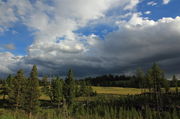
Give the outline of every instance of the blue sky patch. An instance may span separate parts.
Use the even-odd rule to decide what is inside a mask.
[[[12,50],[5,49],[2,51],[7,51],[11,52],[16,55],[25,55],[27,54],[27,50],[28,46],[32,44],[34,37],[33,38],[33,33],[29,30],[28,30],[26,26],[20,23],[16,23],[14,27],[9,29],[9,30],[5,32],[0,35],[0,40],[1,48],[3,45],[10,44],[14,44],[15,48],[16,49]]]

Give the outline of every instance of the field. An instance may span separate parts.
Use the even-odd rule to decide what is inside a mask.
[[[130,88],[116,87],[106,87],[96,86],[92,86],[93,90],[96,91],[97,94],[112,95],[132,95],[141,94],[143,92],[147,92],[148,90],[146,89],[144,90],[136,88]],[[42,94],[40,98],[42,100],[48,100],[51,99],[47,96],[43,94]],[[175,91],[175,88],[172,88],[169,90],[174,91]],[[4,97],[1,95],[0,98],[1,99]],[[179,89],[180,91],[180,88]]]
[[[132,95],[139,94],[143,91],[141,89],[133,88],[129,88],[115,87],[103,87],[93,86],[93,88],[92,86],[93,90],[97,92],[97,94],[104,94],[119,95]]]
[[[137,98],[135,94],[141,94],[142,92],[146,92],[149,90],[147,89],[130,88],[116,87],[108,87],[92,86],[93,91],[96,91],[97,95],[98,96],[92,96],[78,97],[74,99],[77,103],[76,108],[73,108],[77,111],[75,114],[71,115],[68,116],[69,119],[93,119],[91,118],[98,119],[153,119],[157,118],[161,119],[178,119],[179,117],[179,113],[175,111],[171,112],[169,110],[165,110],[161,115],[161,118],[159,118],[157,114],[158,114],[157,111],[152,109],[148,107],[146,109],[146,114],[149,118],[143,118],[144,112],[142,111],[136,110],[136,106],[143,106],[144,102],[146,98],[140,97],[142,98]],[[48,119],[67,119],[66,114],[62,109],[57,113],[58,110],[54,107],[52,108],[49,102],[50,98],[44,94],[42,92],[41,94],[40,101],[42,105],[46,104],[45,108],[43,105],[39,112],[31,119],[39,119],[43,118]],[[28,116],[20,111],[20,112],[15,113],[11,110],[0,107],[0,119],[28,119]],[[173,92],[175,91],[175,88],[170,88],[170,91]],[[124,106],[131,106],[129,105],[133,106],[130,108],[124,108]],[[0,100],[2,100],[3,96],[0,96]],[[136,98],[132,98],[131,96],[135,96]],[[165,117],[162,115],[164,115],[168,118],[163,118]],[[148,103],[152,103],[150,100]],[[118,104],[122,104],[121,106]],[[87,111],[90,110],[92,111]]]
[[[97,92],[97,94],[106,94],[110,95],[108,94],[115,95],[132,95],[141,94],[143,92],[148,92],[148,89],[144,89],[134,88],[130,88],[116,87],[104,87],[96,86],[92,86],[93,90]],[[175,92],[175,88],[170,88],[170,90],[171,92]],[[180,90],[180,86],[178,89]]]
[[[102,94],[105,95],[130,95],[141,94],[142,90],[142,89],[133,88],[129,88],[115,87],[104,87],[96,86],[92,86],[93,91],[96,91],[97,94],[102,95]],[[43,94],[42,93],[40,99],[43,100],[49,100],[51,99],[47,96]],[[78,100],[83,100],[90,99],[90,100],[94,98],[95,97],[86,97],[88,98],[84,97],[78,97]]]

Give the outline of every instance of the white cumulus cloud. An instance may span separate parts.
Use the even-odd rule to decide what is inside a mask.
[[[147,5],[156,6],[158,4],[156,3],[157,2],[151,1],[147,3]]]
[[[147,15],[152,13],[150,12],[152,11],[147,11],[143,13]]]
[[[170,1],[171,0],[163,0],[163,4],[168,4]]]

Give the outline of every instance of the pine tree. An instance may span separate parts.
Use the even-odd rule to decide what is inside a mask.
[[[90,96],[94,94],[93,90],[91,86],[87,86],[87,83],[84,81],[83,80],[80,84],[79,89],[78,95],[79,94],[78,96]]]
[[[6,95],[8,95],[8,88],[7,81],[5,80],[2,82],[1,91],[2,89],[1,93],[3,96],[3,100],[7,99],[6,98]]]
[[[75,93],[75,97],[79,97],[80,95],[80,88],[78,84],[76,82],[74,86]]]
[[[172,84],[173,82],[173,87],[175,87],[175,90],[177,94],[178,92],[178,83],[177,85],[178,81],[175,75],[173,75]]]
[[[169,87],[169,83],[168,80],[164,80],[164,85],[163,83],[166,94],[167,93],[168,93],[170,89]]]
[[[15,108],[17,112],[17,109],[19,109],[23,108],[25,97],[24,98],[25,94],[25,80],[26,82],[24,75],[23,70],[19,70],[16,75],[15,78],[11,79],[12,80],[8,83],[11,84],[8,90],[9,90],[8,97],[9,97],[9,101]]]
[[[160,92],[161,92],[161,89],[163,85],[165,78],[164,77],[164,73],[161,69],[157,64],[153,64],[152,68],[151,69],[151,76],[153,80],[154,90],[155,93]]]
[[[85,81],[83,81],[80,83],[79,92],[79,96],[86,96],[86,92],[87,94],[86,90],[86,86]]]
[[[65,99],[68,106],[69,107],[71,107],[73,105],[75,94],[74,84],[76,84],[74,82],[73,73],[71,69],[68,71],[67,78],[65,80],[64,89],[63,94]]]
[[[149,90],[149,92],[151,92],[153,87],[153,81],[151,73],[152,71],[153,70],[149,69],[146,74],[146,80],[147,86]]]
[[[159,66],[155,63],[154,63],[150,70],[149,69],[151,77],[153,81],[153,91],[155,95],[156,103],[156,107],[158,111],[160,111],[161,103],[161,98],[160,97],[161,93],[161,89],[163,85],[165,78],[164,77],[164,73]]]
[[[136,76],[138,83],[139,86],[137,87],[141,88],[141,89],[143,93],[143,88],[145,88],[145,82],[144,73],[139,67],[136,72]]]
[[[1,93],[3,94],[3,98],[5,101],[6,95],[8,95],[10,88],[12,84],[13,77],[10,75],[9,74],[6,80],[3,80],[2,85],[2,92]]]
[[[9,75],[8,76],[6,81],[8,86],[10,87],[12,85],[13,77],[11,74]]]
[[[42,86],[42,91],[45,95],[49,96],[50,91],[49,86],[48,77],[46,76],[45,75],[42,79],[42,84],[43,88]]]
[[[55,87],[56,83],[55,80],[57,79],[53,78],[52,77],[50,85],[49,96],[51,100],[52,104],[54,101],[55,88],[56,86]]]
[[[26,90],[26,94],[25,98],[26,98],[25,106],[25,110],[29,115],[30,119],[32,115],[32,114],[37,112],[39,108],[39,101],[40,93],[39,84],[38,77],[38,73],[36,65],[34,65],[30,74],[30,76],[28,80],[26,86],[27,84]]]
[[[58,107],[58,109],[60,105],[63,100],[63,80],[59,79],[59,77],[52,79],[51,86],[51,95],[52,97],[51,98],[53,103],[57,104]]]

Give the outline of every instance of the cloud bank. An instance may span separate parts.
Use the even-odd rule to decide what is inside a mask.
[[[167,71],[174,72],[178,69],[176,65],[180,63],[178,59],[180,58],[179,54],[180,50],[179,46],[180,42],[180,17],[172,18],[163,18],[156,21],[145,18],[142,17],[141,13],[136,11],[136,7],[140,1],[138,0],[93,0],[89,1],[79,0],[70,0],[38,1],[34,2],[26,0],[15,0],[11,1],[7,1],[1,2],[0,9],[0,30],[2,33],[12,27],[15,23],[19,22],[27,27],[33,34],[35,38],[33,43],[28,48],[28,54],[25,56],[16,56],[9,52],[4,52],[0,53],[0,59],[2,63],[0,67],[1,72],[6,73],[13,73],[20,67],[28,71],[33,64],[37,64],[41,74],[56,75],[64,75],[69,68],[72,68],[77,76],[97,75],[107,73],[125,73],[132,72],[135,67],[148,66],[154,62],[159,62]],[[113,31],[108,33],[102,38],[97,34],[89,34],[87,35],[75,32],[81,29],[87,27],[99,25],[100,24],[104,24],[118,28]],[[165,5],[170,1],[164,1]],[[120,11],[117,14],[117,9]],[[149,4],[150,5],[156,5],[154,4]]]

